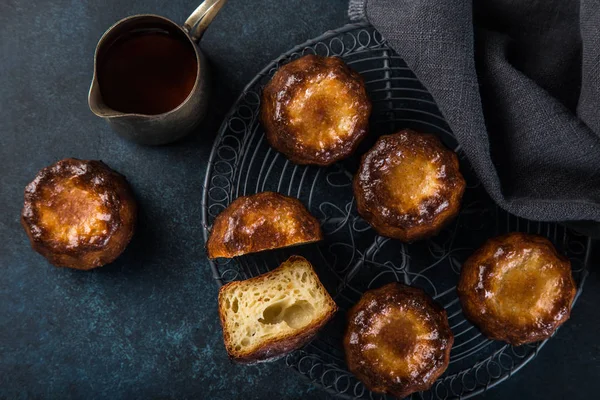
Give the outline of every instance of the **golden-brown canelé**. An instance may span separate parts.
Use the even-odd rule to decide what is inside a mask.
[[[322,240],[323,236],[318,220],[313,216],[309,212],[298,199],[272,192],[264,192],[252,195],[239,197],[216,217],[207,244],[208,257],[212,259],[221,257],[230,258],[245,254]]]
[[[271,146],[288,157],[293,162],[299,164],[329,165],[352,154],[367,133],[371,104],[367,95],[363,79],[358,73],[352,70],[339,58],[306,55],[281,67],[265,87],[262,94],[261,119],[266,132],[266,136]]]
[[[465,182],[460,172],[458,159],[455,153],[445,147],[435,135],[418,133],[411,130],[404,130],[394,134],[381,136],[377,141],[373,148],[364,155],[358,171],[354,178],[353,187],[359,214],[381,235],[409,242],[434,235],[458,213],[465,186]]]
[[[41,170],[34,179],[25,189],[25,198],[21,221],[30,239],[32,247],[56,266],[86,270],[101,266],[111,262],[119,256],[128,244],[133,234],[137,215],[137,206],[128,183],[124,177],[111,169],[101,161],[73,159],[69,157]]]
[[[465,316],[476,325],[488,338],[504,341],[516,346],[549,338],[557,328],[569,318],[571,307],[576,291],[576,286],[572,277],[570,263],[567,258],[559,254],[549,240],[540,236],[514,232],[490,239],[463,263],[458,286],[458,293]]]
[[[403,398],[411,393],[428,389],[447,368],[454,338],[450,328],[445,310],[430,297],[423,290],[398,283],[391,283],[379,288],[365,292],[359,302],[348,312],[348,324],[344,339],[344,345],[347,363],[350,371],[372,391],[391,394],[399,398]]]

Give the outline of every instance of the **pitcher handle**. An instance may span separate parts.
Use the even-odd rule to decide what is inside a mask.
[[[200,4],[192,14],[188,17],[183,26],[183,28],[190,36],[194,41],[198,42],[201,38],[204,32],[222,7],[226,2],[226,0],[205,0]]]

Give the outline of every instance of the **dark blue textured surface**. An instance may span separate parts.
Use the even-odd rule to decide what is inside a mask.
[[[88,110],[86,98],[91,77],[94,46],[104,30],[120,18],[137,13],[156,13],[182,22],[199,0],[173,1],[35,1],[3,0],[0,5],[0,244],[0,398],[95,398],[320,399],[329,398],[319,389],[313,388],[281,363],[246,366],[232,365],[225,356],[216,309],[217,289],[206,262],[200,226],[200,202],[205,166],[220,121],[242,88],[265,64],[292,46],[346,23],[346,0],[229,1],[206,34],[202,46],[213,65],[214,93],[207,119],[192,137],[166,147],[142,147],[122,140]],[[23,188],[40,168],[66,157],[100,159],[129,178],[141,207],[139,228],[128,250],[114,264],[88,273],[54,268],[31,249],[19,222]],[[590,278],[571,319],[533,362],[511,379],[486,394],[485,398],[595,398],[600,372],[600,345],[596,338],[600,327],[600,282],[596,265],[592,265]]]

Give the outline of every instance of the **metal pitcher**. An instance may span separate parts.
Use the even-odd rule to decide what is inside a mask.
[[[113,129],[124,138],[143,144],[156,145],[168,143],[179,139],[189,133],[205,115],[209,95],[208,74],[208,64],[198,45],[199,40],[210,23],[227,0],[205,0],[189,17],[182,26],[162,16],[147,14],[131,16],[117,22],[104,33],[97,45],[94,58],[94,74],[88,97],[88,103],[92,112],[98,116],[106,119]],[[108,107],[103,100],[98,81],[98,61],[106,47],[111,45],[117,38],[129,32],[145,29],[166,29],[180,32],[190,43],[196,54],[197,68],[196,81],[189,95],[179,106],[165,113],[154,115],[121,112]]]

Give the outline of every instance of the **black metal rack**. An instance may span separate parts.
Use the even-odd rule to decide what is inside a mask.
[[[238,196],[271,190],[298,197],[321,222],[326,238],[322,243],[255,254],[234,259],[211,262],[214,277],[219,284],[255,276],[275,268],[291,254],[301,254],[309,259],[340,308],[340,312],[310,344],[286,357],[286,364],[330,393],[347,399],[384,399],[388,397],[370,392],[347,370],[341,341],[345,325],[345,311],[357,301],[365,290],[396,280],[423,288],[446,308],[455,339],[449,367],[429,391],[411,395],[415,399],[465,399],[481,393],[510,377],[534,357],[547,341],[516,347],[487,339],[463,317],[455,289],[462,261],[489,237],[512,231],[522,231],[541,234],[552,240],[556,247],[570,258],[580,294],[586,278],[590,241],[558,224],[528,221],[509,214],[498,208],[485,193],[431,96],[396,52],[389,48],[380,34],[367,24],[350,24],[295,47],[272,62],[249,83],[224,121],[212,150],[204,184],[202,215],[205,241],[214,217]],[[363,75],[373,106],[369,136],[354,157],[327,168],[294,165],[268,146],[258,120],[261,91],[280,65],[308,53],[342,57],[346,63]],[[352,195],[351,180],[358,164],[360,154],[367,150],[377,136],[398,131],[404,127],[436,134],[459,155],[462,171],[468,184],[459,217],[437,236],[426,241],[409,244],[378,236],[357,214]]]

